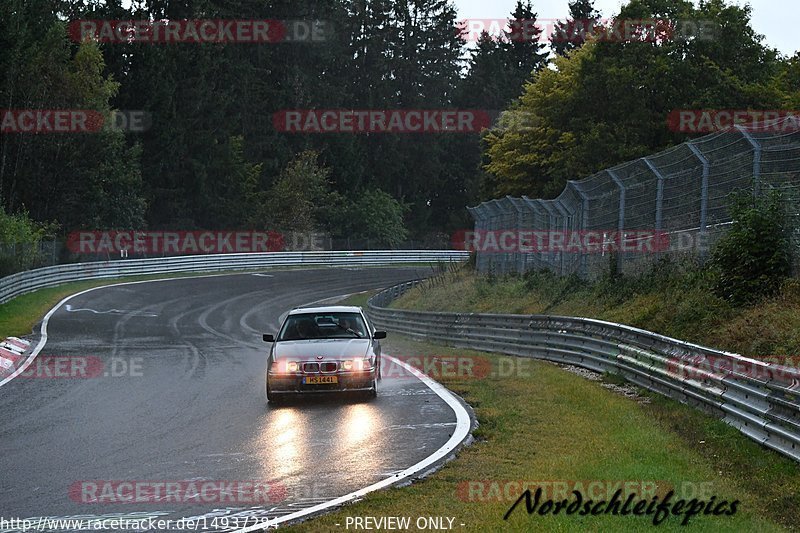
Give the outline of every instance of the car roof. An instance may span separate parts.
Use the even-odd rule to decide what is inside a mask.
[[[292,309],[288,314],[291,315],[309,313],[340,313],[344,312],[353,313],[359,313],[363,310],[357,306],[322,306],[318,307],[301,307]]]

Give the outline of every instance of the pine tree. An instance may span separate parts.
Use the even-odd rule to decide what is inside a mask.
[[[520,0],[517,1],[515,8],[510,16],[509,29],[505,31],[504,46],[507,52],[506,59],[510,77],[509,81],[510,89],[515,91],[515,97],[520,95],[524,84],[534,72],[537,72],[546,66],[548,53],[544,51],[545,46],[542,42],[541,29],[537,27],[537,15],[533,10],[530,0],[524,3]]]
[[[600,14],[594,7],[594,0],[569,0],[569,15],[567,19],[556,23],[554,32],[550,35],[551,49],[557,54],[563,56],[572,50],[581,46],[585,41],[586,35],[596,26],[600,19]]]
[[[469,70],[460,85],[457,100],[460,107],[477,107],[483,109],[497,110],[504,109],[512,99],[518,96],[519,88],[510,84],[510,72],[507,67],[506,50],[503,44],[484,31],[479,37],[476,48],[472,50],[469,65]]]

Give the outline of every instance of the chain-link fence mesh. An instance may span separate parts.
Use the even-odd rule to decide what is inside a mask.
[[[29,269],[55,265],[59,262],[60,244],[54,237],[46,237],[34,243],[20,242],[0,243],[0,277],[13,273]]]
[[[730,195],[736,190],[745,190],[757,195],[773,189],[781,190],[785,201],[794,249],[800,252],[800,131],[792,117],[770,127],[770,131],[749,131],[740,127],[708,135],[652,155],[622,164],[577,181],[569,181],[563,192],[553,200],[508,197],[489,201],[468,209],[475,222],[475,232],[466,243],[476,251],[476,267],[479,272],[500,274],[546,269],[565,275],[574,273],[591,279],[608,270],[634,274],[658,257],[688,255],[703,261],[715,242],[733,222],[729,213]]]

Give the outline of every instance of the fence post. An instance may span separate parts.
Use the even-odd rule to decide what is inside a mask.
[[[480,215],[477,207],[467,207],[467,210],[473,220],[473,230],[475,234],[479,234],[479,223]],[[467,241],[467,236],[465,233],[464,238],[464,249],[469,251],[469,245]],[[478,272],[478,252],[479,251],[475,250],[475,268]],[[451,238],[451,247],[457,240]]]
[[[501,235],[506,228],[507,224],[507,211],[503,200],[495,199],[491,201],[496,209],[498,214],[496,226],[496,237]],[[504,249],[500,247],[502,243],[498,241],[499,259],[500,269],[499,273],[504,274],[508,272],[510,260],[509,253]]]
[[[581,227],[582,232],[581,239],[585,239],[589,224],[588,218],[589,216],[589,196],[583,191],[582,186],[579,181],[568,181],[566,185],[572,187],[581,199],[582,206]],[[579,273],[580,277],[587,277],[587,253],[585,250],[581,255],[580,260]]]
[[[472,209],[476,217],[475,229],[480,237],[485,231],[487,222],[487,218],[483,203],[482,203]],[[478,245],[476,248],[476,255],[475,268],[477,272],[484,272],[485,268],[484,261],[485,263],[485,256]]]
[[[537,232],[542,232],[547,230],[549,227],[549,213],[541,205],[541,200],[534,200],[524,195],[522,199],[527,207],[533,215],[533,219],[532,229]],[[538,256],[534,254],[534,258],[538,257],[538,262],[535,269],[539,270],[549,262],[546,259],[544,248],[540,246],[541,240],[541,233],[536,236],[536,247],[535,252],[538,252]],[[544,212],[547,219],[547,227],[537,227],[536,224],[537,206],[539,213]]]
[[[560,213],[563,220],[560,228],[564,233],[564,237],[567,233],[570,215],[569,211],[567,211],[566,206],[563,205],[563,201],[559,199],[553,200],[553,204]],[[565,270],[564,267],[564,250],[561,250],[559,254],[559,272],[562,276]]]
[[[707,229],[707,216],[708,194],[708,187],[710,164],[708,160],[700,150],[692,141],[686,143],[689,148],[696,156],[703,166],[702,174],[701,191],[700,229],[701,243],[705,243],[705,236]],[[705,255],[705,246],[700,246],[699,253],[702,259]]]
[[[618,239],[620,239],[620,248],[625,238],[624,233],[625,207],[626,197],[626,189],[624,184],[615,172],[609,168],[606,172],[607,172],[618,187],[620,191],[618,213]],[[622,273],[622,251],[618,249],[616,258],[617,262],[617,272]]]
[[[758,196],[760,192],[760,181],[761,159],[762,148],[760,144],[745,128],[738,124],[735,124],[736,128],[752,146],[754,151],[753,162],[753,196]]]
[[[494,200],[483,203],[489,213],[489,217],[487,230],[495,234],[496,238],[496,231],[498,224],[498,215],[495,200]],[[498,250],[488,251],[487,259],[488,263],[487,273],[493,274],[497,274]]]
[[[508,231],[514,231],[516,234],[519,224],[519,217],[518,212],[510,196],[498,200],[498,204],[500,205],[503,212],[502,218],[504,227],[502,228],[501,237]],[[504,269],[504,273],[510,273],[517,270],[520,252],[515,239],[514,249],[505,251]]]
[[[552,248],[550,236],[555,227],[555,220],[557,216],[552,206],[551,207],[552,200],[537,200],[547,214],[547,221],[546,234],[547,236],[545,249],[547,250],[547,254],[542,256],[546,258],[545,260],[546,268],[555,274],[555,253]]]
[[[486,237],[487,233],[490,228],[491,218],[491,211],[485,202],[482,202],[476,209],[480,214],[481,219],[480,224],[481,234],[481,242],[483,242]],[[476,264],[479,265],[478,271],[484,273],[488,272],[491,259],[482,245],[479,248],[479,253],[476,259]]]
[[[662,229],[663,207],[663,199],[664,177],[661,173],[647,157],[640,158],[648,167],[657,179],[656,201],[655,228],[656,232],[658,232]]]
[[[517,268],[517,272],[521,274],[527,271],[528,253],[523,251],[521,239],[522,233],[525,225],[525,221],[526,205],[521,198],[514,198],[510,196],[506,196],[516,210],[517,214],[516,244],[518,255]]]

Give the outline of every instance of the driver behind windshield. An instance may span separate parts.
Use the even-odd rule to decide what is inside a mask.
[[[360,325],[360,321],[355,321],[347,317],[341,317],[338,322],[340,328],[344,330],[349,331],[356,334],[360,337],[363,336],[363,330]]]
[[[296,322],[296,329],[299,339],[307,339],[311,338],[316,337],[314,330],[316,329],[314,324],[312,320],[306,319],[301,319]]]

